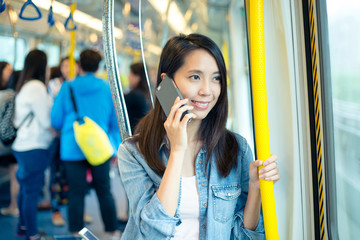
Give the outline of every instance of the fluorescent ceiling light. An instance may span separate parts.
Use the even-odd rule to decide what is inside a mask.
[[[169,24],[175,31],[180,32],[184,32],[186,27],[186,23],[184,17],[180,11],[176,3],[175,2],[171,2],[170,4],[168,16],[168,20]]]
[[[130,12],[131,8],[131,4],[128,2],[125,3],[125,4],[122,12],[124,16],[128,16]]]
[[[182,32],[186,34],[192,31],[186,26],[186,21],[184,17],[176,3],[172,0],[169,7],[168,18],[168,22],[171,28],[177,33]],[[169,2],[169,0],[149,0],[150,4],[163,16],[166,16],[166,12]]]
[[[18,15],[17,14],[13,8],[8,8],[8,13],[12,23],[16,23],[18,19]]]
[[[102,32],[102,21],[87,14],[78,10],[75,10],[73,18],[74,18],[75,23],[78,23],[86,26],[97,31]],[[56,1],[54,1],[53,4],[53,13],[61,16],[67,19],[70,13],[70,7],[66,5]],[[36,6],[41,8],[48,11],[51,5],[51,0],[33,0],[33,2]],[[114,26],[114,34],[115,38],[121,39],[123,36],[122,30]]]
[[[170,0],[149,0],[150,4],[152,4],[152,5],[161,15],[165,15],[166,13],[167,8],[169,1]]]

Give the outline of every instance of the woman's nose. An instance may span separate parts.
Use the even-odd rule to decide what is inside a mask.
[[[209,82],[206,80],[204,80],[201,85],[200,87],[199,94],[202,95],[209,95],[211,93],[210,86]]]

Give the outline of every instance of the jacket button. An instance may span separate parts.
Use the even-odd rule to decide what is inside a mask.
[[[207,204],[205,202],[204,207],[207,207]]]
[[[205,183],[201,183],[201,186],[205,186]]]
[[[202,164],[202,161],[197,162],[200,164]]]
[[[204,225],[202,225],[202,228],[205,229],[207,227]]]

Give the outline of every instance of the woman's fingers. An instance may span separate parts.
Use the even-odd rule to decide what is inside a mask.
[[[273,162],[265,166],[261,169],[259,171],[260,174],[271,171],[273,169],[277,169],[277,162]]]
[[[269,171],[265,172],[264,173],[259,175],[259,178],[262,179],[268,180],[270,181],[274,181],[279,180],[280,176],[278,168],[276,168]]]
[[[185,115],[181,121],[180,124],[181,126],[185,126],[189,123],[191,119],[195,119],[197,116],[193,113],[190,112],[190,113],[185,114]]]
[[[178,96],[175,100],[170,112],[169,116],[168,117],[169,119],[173,119],[175,116],[177,111],[182,105],[186,105],[188,101],[188,99],[184,99],[180,100],[180,99]]]
[[[185,105],[181,106],[181,107],[177,109],[174,119],[176,123],[179,122],[180,122],[184,119],[181,118],[186,115],[189,115],[191,110],[195,107],[187,105],[186,105]],[[190,112],[186,114],[186,111],[188,111]]]
[[[272,155],[267,159],[265,160],[263,165],[266,166],[272,163],[277,161],[278,158],[277,155]]]
[[[277,166],[278,165],[276,161],[277,161],[277,155],[273,155],[264,161],[263,165],[264,167],[259,170],[259,178],[271,181],[278,181],[280,178],[279,170]]]

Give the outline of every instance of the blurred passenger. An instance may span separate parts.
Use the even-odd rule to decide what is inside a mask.
[[[22,127],[18,129],[16,138],[12,146],[13,152],[19,164],[18,170],[16,174],[20,185],[20,189],[18,199],[18,204],[20,213],[20,217],[17,229],[17,235],[26,235],[27,239],[40,239],[37,227],[37,205],[39,194],[43,185],[44,175],[45,169],[49,166],[50,162],[47,150],[53,138],[50,121],[50,112],[52,104],[52,100],[47,91],[46,85],[48,80],[47,69],[47,58],[45,52],[38,50],[33,50],[28,53],[25,59],[23,72],[22,70],[17,86],[17,94],[15,102],[15,112],[14,125],[17,126],[23,121],[25,121]]]
[[[113,197],[110,188],[110,179],[109,175],[110,165],[110,159],[103,164],[97,166],[93,166],[89,164],[77,144],[74,137],[73,124],[77,117],[73,107],[70,95],[70,87],[72,88],[75,98],[79,116],[87,116],[97,123],[108,135],[114,147],[114,158],[116,158],[117,149],[120,143],[120,137],[109,85],[102,79],[95,77],[95,72],[97,71],[101,57],[98,52],[91,50],[85,50],[80,55],[80,68],[79,75],[72,82],[64,82],[62,87],[58,95],[55,99],[51,114],[51,119],[52,125],[56,130],[61,131],[60,157],[64,162],[67,181],[69,185],[68,200],[68,221],[69,231],[74,235],[83,228],[84,224],[83,220],[84,210],[84,197],[88,190],[87,175],[87,169],[90,168],[92,176],[92,185],[95,189],[99,202],[102,219],[105,226],[105,232],[107,232],[112,236],[118,235],[117,228],[116,209]]]
[[[65,221],[60,211],[59,206],[63,204],[67,203],[67,194],[68,186],[66,182],[65,175],[64,165],[60,159],[60,135],[58,134],[54,139],[49,149],[49,153],[51,160],[51,165],[45,172],[45,183],[43,189],[43,199],[38,205],[39,210],[45,210],[52,209],[53,212],[52,217],[52,223],[56,226],[61,226],[65,225]],[[57,95],[63,83],[70,80],[70,62],[68,56],[61,59],[59,66],[51,68],[50,76],[50,80],[48,86],[48,91],[53,100]],[[85,215],[86,219],[89,221],[90,216]]]
[[[16,71],[13,71],[10,77],[8,84],[7,83],[8,88],[13,90],[16,91],[16,87],[21,73],[23,71],[19,70],[14,70]]]
[[[6,208],[1,208],[1,214],[5,216],[9,216],[18,217],[19,213],[17,203],[17,198],[19,190],[19,185],[16,178],[16,172],[18,167],[16,159],[13,155],[11,150],[11,146],[4,146],[0,140],[0,166],[8,167],[10,180],[10,205]],[[15,95],[14,91],[8,87],[8,83],[13,70],[10,64],[2,61],[0,64],[0,110],[7,100],[8,100]]]
[[[149,112],[150,108],[150,95],[144,68],[143,63],[139,63],[135,63],[130,66],[130,71],[128,79],[129,79],[130,92],[125,95],[125,99],[129,118],[131,128],[133,133],[135,127],[141,118],[142,118]]]
[[[49,149],[49,152],[51,160],[51,165],[48,172],[48,176],[45,176],[45,184],[43,189],[44,195],[44,200],[38,203],[38,209],[51,209],[53,213],[52,216],[52,223],[56,226],[65,226],[65,221],[60,211],[60,206],[66,204],[68,200],[67,197],[68,189],[68,185],[66,181],[65,171],[65,167],[63,163],[60,158],[60,134],[56,134],[56,135]],[[61,59],[59,66],[51,68],[50,81],[48,86],[48,90],[50,95],[54,99],[57,95],[63,83],[63,82],[73,80],[70,77],[70,65],[69,56]],[[84,216],[84,222],[88,223],[92,222],[92,219],[85,211]],[[78,70],[77,63],[75,66],[75,75],[77,75]]]
[[[62,58],[58,67],[53,68],[53,71],[50,73],[54,75],[50,77],[49,87],[48,85],[49,94],[54,98],[56,97],[64,81],[66,81],[70,80],[70,62],[69,57],[64,57],[66,58]],[[76,73],[77,75],[77,70]]]
[[[0,84],[1,90],[3,90],[7,88],[9,80],[13,72],[13,68],[12,67],[8,62],[2,61],[0,63]]]
[[[64,165],[60,159],[60,135],[56,134],[55,138],[49,148],[49,156],[51,160],[50,166],[45,172],[45,183],[43,189],[43,195],[44,197],[42,201],[38,203],[39,210],[51,209],[53,213],[52,214],[52,223],[56,226],[65,226],[65,221],[60,211],[59,206],[67,202],[66,196],[68,187],[66,182]],[[51,68],[50,75],[50,80],[48,86],[48,91],[53,100],[57,95],[64,81],[67,81],[69,78],[69,59],[70,58],[66,57],[61,59],[59,66]]]

